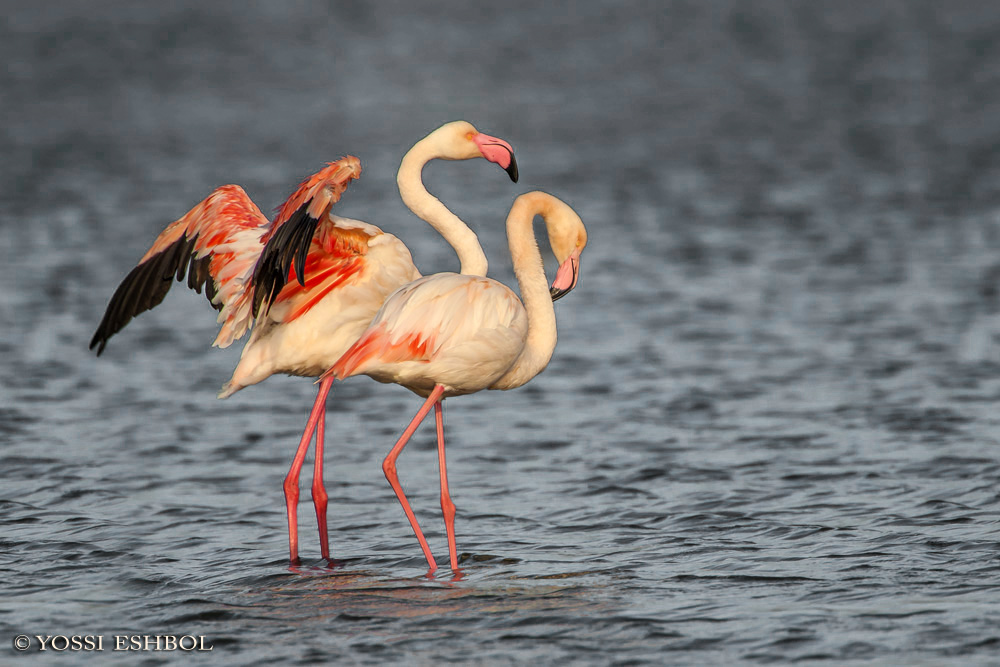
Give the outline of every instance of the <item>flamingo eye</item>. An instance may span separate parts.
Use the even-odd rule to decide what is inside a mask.
[[[476,133],[469,131],[471,132],[466,133],[466,139],[471,141],[474,137],[476,134]]]

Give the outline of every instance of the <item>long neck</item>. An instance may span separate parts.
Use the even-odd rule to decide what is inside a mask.
[[[523,195],[516,200],[507,219],[507,233],[514,271],[518,281],[520,293],[528,318],[528,330],[523,350],[508,372],[489,388],[494,389],[512,389],[523,385],[543,370],[551,358],[557,342],[556,318],[541,255],[534,234],[532,223],[535,213],[547,219],[552,211],[549,201],[542,196],[530,194]]]
[[[427,191],[423,184],[421,175],[423,167],[431,160],[437,158],[446,158],[428,138],[417,143],[403,158],[397,174],[397,182],[400,194],[405,204],[412,212],[432,226],[455,249],[461,264],[460,273],[465,274],[483,276],[487,274],[488,262],[476,235],[466,224],[435,197]]]

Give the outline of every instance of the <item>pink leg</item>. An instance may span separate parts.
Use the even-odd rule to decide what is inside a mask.
[[[428,562],[430,572],[436,570],[437,566],[408,501],[398,480],[398,475],[396,469],[396,460],[412,435],[430,410],[433,405],[440,399],[444,389],[441,385],[437,385],[405,430],[384,461],[382,467],[385,475],[401,504]]]
[[[317,518],[322,558],[329,561],[329,550],[327,516],[328,495],[323,485],[324,428],[325,424],[325,410],[322,410],[316,428],[316,441],[313,482],[312,487],[312,496]]]
[[[298,564],[297,511],[297,506],[299,498],[299,477],[313,433],[325,408],[326,397],[334,379],[330,377],[322,382],[308,421],[290,469],[284,481],[283,487],[286,500],[286,508],[288,520],[290,559],[293,564]]]
[[[445,524],[448,542],[451,568],[454,571],[458,569],[457,553],[456,544],[454,522],[456,510],[449,493],[445,456],[443,413],[443,399],[435,403],[435,413],[437,433],[440,479],[440,498]]]

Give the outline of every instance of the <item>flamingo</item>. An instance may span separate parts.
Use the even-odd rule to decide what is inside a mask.
[[[568,293],[577,283],[581,253],[588,239],[582,220],[568,204],[549,194],[535,191],[516,198],[506,221],[508,241],[523,303],[506,285],[482,276],[442,273],[419,278],[391,294],[363,333],[320,379],[320,394],[328,391],[333,380],[365,374],[380,382],[400,384],[426,399],[383,462],[383,471],[404,510],[432,572],[438,568],[399,481],[395,462],[414,432],[433,406],[436,420],[440,481],[440,501],[444,517],[452,571],[458,568],[454,522],[456,510],[448,489],[444,444],[443,399],[489,389],[506,390],[523,386],[546,367],[556,346],[557,334],[553,301]],[[536,213],[545,220],[551,247],[560,264],[550,292],[532,227]]]
[[[213,346],[226,347],[253,328],[235,371],[217,396],[225,398],[276,373],[312,377],[322,374],[357,339],[391,291],[421,277],[407,248],[397,237],[367,223],[335,215],[330,211],[350,182],[361,175],[359,158],[348,156],[331,163],[302,182],[269,222],[239,185],[223,185],[165,229],[116,290],[89,347],[101,355],[109,339],[137,315],[161,303],[175,277],[200,293],[203,287],[222,324]],[[486,275],[487,261],[475,233],[422,185],[421,170],[431,159],[463,160],[482,157],[501,166],[516,183],[517,165],[509,142],[480,132],[467,121],[454,121],[440,127],[415,144],[402,159],[396,181],[405,205],[442,235],[457,252],[462,274]],[[299,496],[299,475],[313,434],[317,432],[312,497],[318,520],[322,558],[329,559],[326,517],[327,494],[321,480],[326,392],[320,392],[283,485],[288,521],[290,561],[298,563],[297,507]]]

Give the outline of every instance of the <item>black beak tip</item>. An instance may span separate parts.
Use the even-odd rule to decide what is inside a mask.
[[[509,166],[505,170],[508,174],[512,182],[516,183],[519,177],[517,163],[512,153],[511,158]]]
[[[563,290],[552,287],[550,289],[550,295],[553,302],[558,300],[567,294],[571,290]]]

